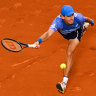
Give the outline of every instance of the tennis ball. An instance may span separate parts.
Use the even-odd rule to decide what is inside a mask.
[[[65,69],[66,68],[66,64],[62,63],[60,66],[61,69]]]

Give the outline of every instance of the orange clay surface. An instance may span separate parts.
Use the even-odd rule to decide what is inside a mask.
[[[56,83],[62,81],[63,71],[59,68],[60,64],[64,62],[65,64],[65,57],[67,45],[68,41],[61,36],[57,31],[54,35],[45,42],[42,43],[40,48],[38,49],[26,48],[20,52],[16,53],[8,51],[2,47],[1,43],[0,46],[0,96],[61,96],[63,95],[59,93],[56,88]],[[75,11],[81,13],[85,16],[92,18],[96,23],[96,0],[0,0],[0,40],[7,37],[7,38],[11,38],[19,41],[25,43],[34,43],[43,33],[47,31],[52,22],[56,16],[60,14],[60,10],[63,5],[65,4],[72,5]],[[76,50],[74,56],[74,63],[66,91],[64,95],[62,96],[96,96],[96,28],[94,25],[93,27],[89,26],[86,34],[83,36],[82,40]]]

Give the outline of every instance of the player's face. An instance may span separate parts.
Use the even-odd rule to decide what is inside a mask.
[[[61,19],[63,19],[65,23],[69,25],[74,23],[74,14],[70,15],[72,16],[63,16],[63,18]]]

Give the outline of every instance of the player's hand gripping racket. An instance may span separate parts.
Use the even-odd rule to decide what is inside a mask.
[[[33,48],[37,46],[34,44],[25,44],[12,39],[8,38],[5,38],[1,40],[1,45],[2,43],[3,47],[12,52],[19,52],[23,49],[27,47],[33,47]]]

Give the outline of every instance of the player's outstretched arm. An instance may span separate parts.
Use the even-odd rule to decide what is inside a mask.
[[[49,37],[53,35],[53,33],[56,33],[51,29],[50,29],[42,35],[41,36],[34,44],[36,44],[36,47],[34,48],[39,48],[40,47],[40,43],[42,43],[42,42],[47,40]]]

